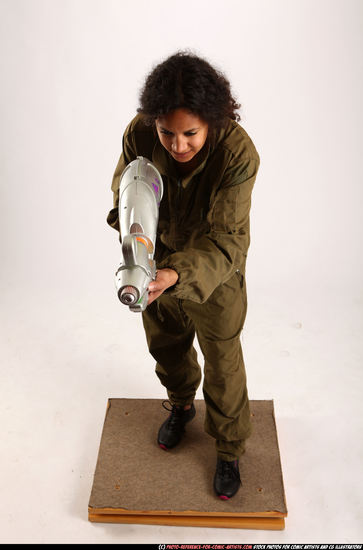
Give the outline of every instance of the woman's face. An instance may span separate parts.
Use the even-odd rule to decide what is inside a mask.
[[[208,133],[208,124],[198,116],[186,109],[182,108],[178,108],[163,116],[156,119],[156,128],[161,143],[176,161],[183,163],[191,160],[202,148],[206,141]]]

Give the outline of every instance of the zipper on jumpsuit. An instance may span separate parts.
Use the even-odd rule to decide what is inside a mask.
[[[178,192],[177,190],[176,211],[176,223],[178,227],[179,225],[179,221],[180,205],[181,201],[182,185],[182,180],[180,177],[177,181],[177,186]],[[180,314],[183,324],[186,329],[187,326],[187,317],[184,311],[183,306],[183,301],[182,299],[178,299],[178,305]]]
[[[178,214],[180,210],[179,205],[180,207],[181,191],[181,184],[182,180],[179,178],[177,181],[177,190],[176,211],[176,224],[178,224],[179,218],[178,219]],[[183,320],[183,323],[186,327],[186,316],[184,311],[182,307],[182,300],[178,298],[178,303],[181,316]],[[156,300],[157,316],[162,323],[165,319],[161,312],[160,307],[159,301],[158,299]]]
[[[181,193],[181,184],[182,180],[178,178],[177,183],[177,189],[178,187],[176,206],[176,220],[178,223],[179,219],[178,214],[180,211]]]

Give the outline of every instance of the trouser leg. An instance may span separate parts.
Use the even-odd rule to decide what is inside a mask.
[[[216,441],[217,456],[225,460],[231,460],[237,458],[244,453],[246,440],[251,433],[250,413],[245,370],[239,338],[217,343],[213,346],[199,338],[200,345],[205,358],[205,374],[203,391],[206,407],[205,429]],[[224,364],[219,372],[215,369],[221,356]],[[227,367],[226,362],[235,367]]]
[[[193,322],[187,318],[180,306],[180,301],[167,295],[161,295],[158,299],[148,306],[142,315],[149,351],[156,361],[155,371],[161,382],[167,389],[168,396],[171,402],[177,405],[186,405],[192,403],[201,380],[201,370],[197,360],[197,353],[193,346],[195,334],[195,328]]]
[[[229,281],[216,289],[205,304],[198,304],[188,301],[183,301],[183,307],[188,315],[194,322],[200,346],[205,360],[203,392],[206,406],[205,429],[216,441],[217,456],[225,460],[232,460],[239,457],[244,451],[245,441],[251,432],[250,413],[245,370],[240,339],[240,335],[246,316],[247,305],[246,288],[241,275],[235,274]]]

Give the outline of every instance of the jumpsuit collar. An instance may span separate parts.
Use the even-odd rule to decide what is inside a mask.
[[[201,156],[200,157],[198,164],[194,170],[188,174],[184,176],[179,173],[175,162],[173,158],[161,143],[157,135],[152,155],[152,161],[163,175],[171,177],[177,180],[181,180],[184,188],[188,184],[195,175],[202,171],[205,166],[209,156],[211,147],[209,142],[209,138],[199,153],[196,154]]]

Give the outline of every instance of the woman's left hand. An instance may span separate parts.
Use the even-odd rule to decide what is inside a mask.
[[[174,270],[169,268],[165,268],[157,271],[156,280],[151,282],[148,288],[149,292],[148,299],[148,305],[150,304],[164,292],[168,288],[172,286],[177,282],[178,278],[178,273]]]

